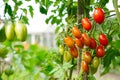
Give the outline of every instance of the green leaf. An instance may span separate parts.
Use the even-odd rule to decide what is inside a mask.
[[[39,3],[39,0],[35,0],[35,3]]]
[[[90,0],[90,4],[94,4],[95,0]]]
[[[59,4],[61,0],[57,0],[54,2],[54,6],[58,6],[58,4]]]
[[[56,26],[55,33],[56,35],[60,29],[59,25],[57,28]]]
[[[45,5],[47,9],[48,9],[53,2],[49,0],[45,0]]]
[[[27,1],[32,1],[30,0],[24,0]]]
[[[27,14],[27,9],[23,8],[21,8],[22,11],[26,14]]]
[[[12,9],[10,5],[8,5],[8,12],[9,16],[13,17],[11,16],[13,16],[12,11]]]
[[[111,45],[112,46],[117,49],[120,50],[120,40],[115,40],[117,41],[114,41],[110,43]]]
[[[6,3],[8,3],[9,0],[2,0]]]
[[[7,9],[8,5],[6,2],[4,10],[4,14],[8,13],[7,12]]]
[[[59,9],[59,16],[62,17],[63,16],[63,12],[65,8],[66,8],[64,2],[61,7]]]
[[[8,13],[8,14],[11,18],[13,16],[12,11],[12,10],[11,6],[7,3],[6,2],[5,7],[4,14]]]
[[[13,47],[17,48],[21,48],[24,49],[23,45],[16,45]]]
[[[53,15],[52,15],[44,21],[48,24],[50,20],[55,16]]]
[[[100,0],[99,2],[99,6],[102,8],[110,1],[108,0]]]
[[[17,3],[17,0],[13,0],[14,3]]]
[[[62,21],[62,19],[56,19],[56,21],[57,25],[61,23]]]
[[[29,11],[32,18],[33,18],[34,12],[33,14],[33,10],[34,10],[32,6],[27,6],[29,7]]]
[[[106,55],[103,59],[103,63],[104,67],[109,67],[110,64],[112,59],[110,58],[114,58],[114,50],[111,48],[106,51]]]
[[[47,14],[47,10],[44,6],[40,6],[40,11],[41,13],[46,15]]]
[[[12,42],[11,42],[7,40],[6,41],[5,40],[3,44],[6,46],[11,46],[12,44]]]
[[[60,67],[56,67],[48,74],[52,74],[56,72],[60,69]]]
[[[111,67],[108,67],[104,68],[103,72],[100,74],[102,76],[109,72],[110,68]]]
[[[55,24],[57,19],[56,17],[53,17],[51,23],[51,24]]]
[[[19,6],[20,6],[24,3],[22,1],[18,1],[17,4]]]
[[[22,16],[22,20],[25,24],[29,24],[27,16]]]

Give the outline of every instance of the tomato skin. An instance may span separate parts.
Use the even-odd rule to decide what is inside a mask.
[[[89,48],[94,49],[97,47],[97,44],[94,38],[90,38],[90,43]]]
[[[106,46],[108,45],[108,39],[106,35],[104,34],[100,34],[99,37],[99,41],[101,45]]]
[[[69,36],[67,36],[64,40],[65,44],[69,47],[74,47],[74,43],[75,44],[73,39]]]
[[[84,44],[87,46],[91,45],[90,44],[90,40],[89,36],[85,33],[83,33],[82,36],[84,40]]]
[[[82,36],[81,38],[77,39],[76,40],[76,45],[80,48],[82,49],[84,46],[84,40]]]
[[[88,18],[83,18],[81,21],[83,28],[88,31],[92,28],[92,25]]]
[[[86,61],[89,65],[90,61],[91,63],[92,57],[89,51],[86,51],[84,54],[84,61]]]
[[[92,67],[94,68],[98,68],[99,64],[99,58],[95,56],[92,61]]]
[[[96,8],[94,11],[93,15],[94,19],[94,20],[96,23],[100,24],[104,21],[105,15],[104,17],[104,12],[102,8]]]
[[[87,73],[88,73],[89,69],[88,63],[84,61],[82,61],[81,67],[82,65],[82,70]]]
[[[72,28],[72,34],[73,34],[75,38],[80,38],[81,36],[81,32],[76,26]]]
[[[72,47],[70,49],[70,54],[71,54],[73,58],[77,58],[78,56],[78,51],[76,47],[76,46]]]
[[[105,51],[103,46],[101,45],[99,45],[96,50],[96,53],[97,57],[101,57],[100,58],[104,56],[105,55]]]

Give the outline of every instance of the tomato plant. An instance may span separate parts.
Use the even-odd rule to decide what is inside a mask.
[[[15,69],[14,73],[9,77],[10,79],[8,80],[19,80],[17,79],[26,80],[31,80],[29,79],[36,80],[41,80],[44,78],[40,76],[41,72],[45,77],[44,80],[58,80],[56,79],[65,80],[63,79],[71,80],[73,79],[78,80],[95,80],[94,73],[96,73],[99,69],[98,69],[100,65],[100,76],[101,75],[103,75],[120,65],[120,31],[119,27],[120,23],[120,17],[118,0],[113,0],[113,2],[109,0],[90,0],[92,1],[84,0],[54,0],[56,1],[48,0],[35,0],[35,2],[39,9],[41,13],[49,16],[45,21],[47,24],[50,23],[53,25],[57,26],[55,30],[56,40],[56,44],[59,49],[51,50],[53,49],[47,50],[41,49],[41,47],[37,45],[34,45],[28,44],[26,48],[24,44],[21,43],[24,42],[27,38],[27,31],[26,24],[29,24],[29,18],[28,14],[29,15],[33,18],[34,12],[32,11],[36,10],[31,6],[33,5],[28,5],[26,9],[21,6],[27,2],[33,1],[31,0],[19,1],[21,0],[12,0],[10,3],[10,0],[5,0],[3,1],[4,9],[4,16],[1,15],[0,21],[1,20],[3,20],[4,25],[0,28],[0,58],[1,60],[0,65],[1,69],[0,74],[0,79],[7,80],[4,69],[4,66],[12,65]],[[109,8],[105,5],[109,2],[113,4],[114,10],[109,10]],[[11,59],[6,61],[6,58],[10,55],[12,55]],[[13,4],[15,5],[11,5],[11,2],[15,3]],[[55,7],[51,9],[48,9],[52,6],[52,7]],[[47,13],[49,12],[53,12],[51,14]],[[78,74],[74,73],[75,70]],[[8,24],[7,22],[12,22]],[[118,70],[117,68],[117,72],[119,72]],[[115,12],[112,14],[110,13]],[[28,76],[26,75],[31,74]],[[89,15],[92,14],[94,15]],[[24,75],[25,77],[22,76]]]

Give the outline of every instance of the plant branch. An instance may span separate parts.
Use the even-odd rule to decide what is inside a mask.
[[[110,11],[106,11],[105,14],[108,13],[115,12],[115,10],[108,10]]]
[[[113,5],[115,9],[116,15],[120,26],[120,14],[118,9],[118,5],[116,4],[118,4],[118,0],[113,0]]]
[[[70,70],[69,80],[70,79],[71,80],[73,71],[74,65],[74,58],[72,58],[71,64],[73,65]]]

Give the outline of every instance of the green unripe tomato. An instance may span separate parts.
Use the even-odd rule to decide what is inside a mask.
[[[62,45],[59,46],[59,51],[61,55],[63,55],[65,50],[64,51],[64,46]]]
[[[72,57],[70,53],[68,52],[70,51],[65,51],[64,54],[63,59],[64,57],[64,61],[69,62],[70,61]]]
[[[94,68],[98,68],[99,64],[99,58],[95,56],[92,61],[92,67]]]

